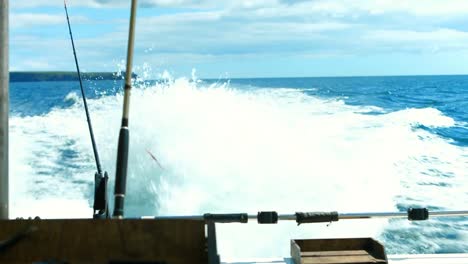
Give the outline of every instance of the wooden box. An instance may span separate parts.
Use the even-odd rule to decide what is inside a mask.
[[[371,238],[352,238],[350,239],[319,239],[297,240],[291,240],[291,255],[296,264],[348,264],[352,263],[356,264],[379,263],[388,263],[383,245]]]

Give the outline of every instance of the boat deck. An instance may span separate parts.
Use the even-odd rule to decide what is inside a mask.
[[[390,264],[463,264],[468,264],[468,254],[416,254],[414,255],[388,255],[388,259]],[[294,261],[290,258],[264,258],[266,259],[246,260],[226,260],[221,263],[228,264],[294,264]]]

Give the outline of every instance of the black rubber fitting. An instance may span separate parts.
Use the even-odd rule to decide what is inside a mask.
[[[257,220],[259,224],[276,224],[278,221],[278,213],[274,211],[265,211],[263,212],[258,212],[257,216]]]
[[[429,217],[429,212],[427,208],[409,208],[408,211],[408,220],[414,221],[418,221],[427,220]]]

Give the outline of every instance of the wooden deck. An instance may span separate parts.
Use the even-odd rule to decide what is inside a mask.
[[[73,219],[63,219],[61,220],[0,220],[0,240],[5,241],[0,256],[0,263],[37,263],[50,260],[64,260],[68,263],[109,263],[109,261],[128,261],[128,263],[147,261],[164,260],[168,263],[181,264],[189,263],[196,264],[204,264],[208,262],[208,256],[206,250],[205,225],[204,221],[186,220],[145,220],[135,219],[113,220]]]

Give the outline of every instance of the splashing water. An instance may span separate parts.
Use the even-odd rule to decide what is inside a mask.
[[[373,106],[351,106],[338,99],[326,99],[307,95],[303,90],[286,88],[266,89],[245,89],[224,83],[207,84],[192,77],[193,81],[182,78],[135,89],[132,93],[130,120],[130,147],[126,210],[127,216],[246,212],[274,210],[284,214],[299,211],[322,211],[357,212],[393,211],[408,205],[424,205],[423,201],[442,208],[467,207],[467,150],[418,127],[451,127],[456,121],[433,108],[409,109],[392,112]],[[11,118],[12,165],[13,216],[70,217],[90,217],[94,170],[92,153],[84,114],[80,104],[74,104],[64,109],[54,109],[45,115]],[[222,257],[267,256],[287,256],[290,238],[313,237],[383,236],[395,252],[406,247],[398,239],[390,236],[400,229],[401,222],[372,221],[343,221],[329,225],[297,226],[293,223],[281,223],[275,226],[243,225],[219,225],[219,246]],[[111,176],[109,189],[113,190],[118,129],[123,95],[117,94],[88,100],[103,166]],[[434,228],[415,240],[420,241],[441,229],[433,223]],[[468,227],[464,226],[456,235],[465,237]],[[147,151],[153,154],[162,165],[157,164]],[[404,231],[415,227],[406,225]],[[436,245],[429,250],[438,250]]]

